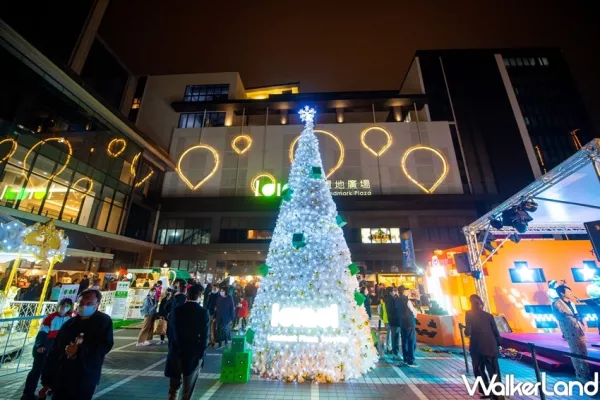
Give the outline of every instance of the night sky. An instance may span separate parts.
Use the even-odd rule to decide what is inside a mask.
[[[260,86],[299,81],[303,92],[369,90],[398,89],[417,49],[501,47],[534,47],[553,46],[562,48],[580,91],[595,122],[596,128],[600,132],[600,32],[597,9],[592,11],[594,1],[470,0],[447,0],[291,1],[113,0],[102,23],[100,34],[135,75],[235,71],[239,72],[246,87]]]

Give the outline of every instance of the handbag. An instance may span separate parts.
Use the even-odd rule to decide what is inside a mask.
[[[166,335],[167,327],[167,321],[164,319],[160,318],[156,320],[154,334],[159,335]]]

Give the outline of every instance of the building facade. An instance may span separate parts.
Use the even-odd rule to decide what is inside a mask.
[[[0,20],[0,57],[3,63],[3,72],[0,76],[2,91],[0,96],[0,212],[29,224],[54,219],[58,227],[64,229],[70,240],[69,256],[60,268],[92,271],[113,272],[121,268],[147,265],[150,253],[162,246],[151,243],[157,215],[157,203],[153,198],[159,195],[165,170],[175,168],[168,154],[128,121],[113,107],[87,87],[83,79],[67,66],[53,62],[4,21]]]
[[[533,49],[518,49],[446,50],[418,51],[400,92],[410,91],[427,94],[431,118],[435,121],[450,121],[461,143],[473,193],[500,193],[504,199],[513,194],[569,157],[596,136],[589,118],[560,49],[551,48]]]
[[[153,254],[153,264],[215,274],[253,275],[258,265],[264,262],[278,213],[281,191],[287,180],[297,139],[303,127],[296,112],[306,104],[317,109],[316,128],[329,185],[339,210],[348,221],[344,231],[354,259],[367,272],[403,271],[404,261],[399,235],[411,231],[418,261],[424,263],[428,254],[435,249],[462,243],[461,228],[476,216],[478,208],[484,208],[491,197],[472,195],[465,173],[459,142],[448,121],[431,121],[425,95],[419,93],[401,94],[397,91],[335,93],[302,93],[297,83],[246,89],[238,73],[148,76],[136,117],[136,125],[166,147],[177,166],[177,171],[166,172],[162,190],[161,210],[155,243],[164,247]]]

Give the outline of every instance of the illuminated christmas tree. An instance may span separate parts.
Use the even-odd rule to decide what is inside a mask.
[[[300,138],[291,169],[288,185],[284,186],[281,208],[263,271],[265,275],[254,303],[250,325],[255,332],[253,370],[264,377],[290,381],[302,381],[334,382],[358,378],[374,366],[377,356],[373,343],[368,318],[363,305],[364,297],[358,292],[357,267],[353,262],[341,228],[346,221],[338,214],[326,181],[318,146],[318,141],[313,131],[315,110],[306,107],[300,113],[305,126]]]

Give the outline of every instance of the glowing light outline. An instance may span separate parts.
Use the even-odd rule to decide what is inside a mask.
[[[330,136],[337,143],[340,150],[340,156],[336,165],[327,173],[326,178],[329,178],[336,171],[342,166],[344,160],[345,154],[345,149],[343,144],[340,139],[336,137],[333,133],[325,130],[314,130],[313,133],[322,133]],[[294,159],[294,148],[299,139],[301,135],[299,135],[291,142],[288,153],[290,162],[293,163]]]
[[[391,133],[385,129],[381,127],[377,126],[373,126],[363,130],[361,133],[361,143],[364,148],[371,152],[374,156],[378,157],[382,155],[393,143],[393,139]],[[387,136],[387,141],[385,145],[377,152],[375,151],[366,144],[365,139],[368,132],[373,131],[371,130],[375,130],[383,132]]]
[[[107,148],[107,152],[110,157],[116,158],[124,152],[127,146],[127,143],[125,139],[121,138],[114,138],[108,143]],[[118,143],[123,143],[123,145],[122,149],[116,152],[113,152],[112,147]]]
[[[9,141],[12,143],[12,147],[10,151],[0,160],[0,163],[6,161],[12,157],[15,153],[18,147],[18,142],[15,140],[11,138],[6,138],[0,141],[0,145],[4,143]]]
[[[255,186],[258,181],[261,177],[269,178],[270,179],[272,184],[276,184],[276,178],[271,174],[267,172],[262,172],[254,176],[252,180],[251,179],[250,187],[252,191],[256,195],[258,191],[258,190],[257,186],[255,189]]]
[[[138,152],[134,157],[130,166],[130,173],[135,179],[136,175],[136,163],[138,162],[140,155],[141,157],[141,152]]]
[[[248,151],[251,147],[253,142],[252,138],[249,135],[245,134],[240,134],[233,139],[231,143],[232,148],[237,154],[242,155]],[[246,148],[242,150],[239,149],[236,144],[239,140],[245,140],[249,143],[248,144]]]
[[[51,137],[53,138],[49,138],[39,141],[33,145],[26,154],[23,160],[23,167],[22,172],[26,179],[29,180],[26,171],[28,171],[27,165],[26,163],[27,159],[33,150],[37,147],[51,141],[57,141],[60,143],[65,143],[68,149],[67,158],[66,162],[60,170],[54,174],[46,178],[50,180],[61,174],[67,167],[70,162],[72,156],[73,150],[71,145],[68,139],[56,137]]]
[[[137,188],[140,187],[140,186],[153,176],[154,172],[155,172],[153,168],[150,167],[150,172],[141,180],[134,185],[136,189]]]
[[[218,153],[212,146],[205,144],[199,144],[189,148],[183,152],[178,161],[176,171],[181,179],[190,189],[194,191],[199,188],[215,174],[218,168],[220,162]],[[213,155],[215,162],[215,164],[211,172],[205,177],[197,184],[193,185],[181,170],[181,163],[187,154],[193,150],[202,148],[210,151]]]
[[[79,194],[83,196],[86,196],[90,194],[93,189],[94,184],[92,179],[88,177],[82,177],[78,179],[71,185],[71,188],[75,189],[74,195]],[[84,192],[82,193],[78,193],[78,191],[76,187],[78,183],[83,180],[87,180],[89,183],[88,189]]]
[[[449,172],[449,169],[447,161],[441,152],[437,149],[419,144],[408,149],[404,152],[401,162],[401,167],[405,176],[413,183],[426,193],[428,194],[432,194],[446,178]],[[432,152],[442,160],[443,167],[443,171],[441,175],[435,183],[428,189],[410,175],[407,170],[406,163],[408,156],[418,150],[426,150]]]

